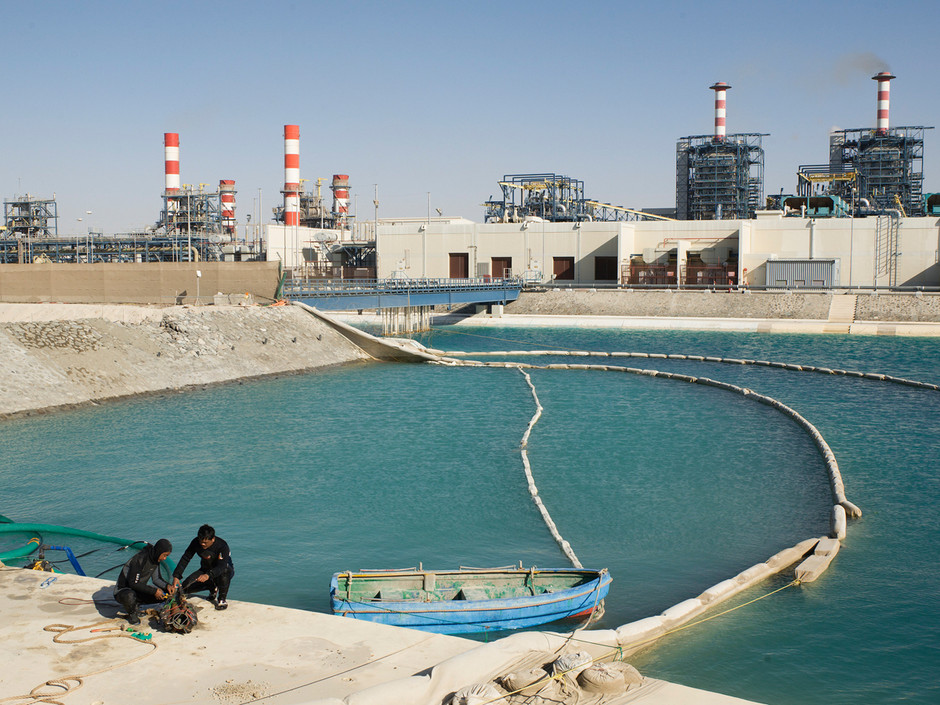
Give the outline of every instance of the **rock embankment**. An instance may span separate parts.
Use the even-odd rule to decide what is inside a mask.
[[[7,304],[0,306],[0,416],[80,404],[98,400],[229,381],[241,378],[296,372],[368,359],[367,355],[326,324],[297,307],[218,306],[153,308],[128,306],[88,306],[61,304]]]

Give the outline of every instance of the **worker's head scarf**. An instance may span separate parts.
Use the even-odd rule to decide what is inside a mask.
[[[172,551],[172,544],[167,538],[161,538],[154,544],[152,554],[154,560],[159,560],[161,554]]]

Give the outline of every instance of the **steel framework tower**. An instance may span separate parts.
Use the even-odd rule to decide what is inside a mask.
[[[763,181],[764,153],[761,140],[764,134],[756,133],[726,134],[726,95],[731,86],[723,82],[717,82],[709,88],[715,92],[715,134],[684,137],[677,142],[676,203],[676,217],[680,220],[729,219],[751,218],[763,204]]]
[[[878,210],[900,210],[904,215],[919,216],[924,214],[923,187],[923,134],[929,127],[890,127],[890,81],[896,77],[884,70],[871,78],[878,83],[876,128],[839,130],[830,133],[830,170],[834,171],[854,171],[858,174],[856,183],[840,182],[833,184],[832,192],[855,205],[855,198],[866,199],[871,207]]]
[[[23,238],[48,238],[57,236],[57,206],[55,198],[49,199],[42,199],[27,194],[4,202],[4,225],[7,231],[4,237]]]
[[[720,141],[709,135],[683,137],[677,142],[676,203],[678,220],[739,219],[753,218],[755,211],[763,207],[763,183],[764,153],[761,133],[730,134]]]

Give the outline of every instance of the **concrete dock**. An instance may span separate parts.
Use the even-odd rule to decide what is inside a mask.
[[[262,703],[282,705],[309,703],[363,705],[370,703],[445,703],[456,690],[538,662],[541,653],[533,645],[550,645],[557,637],[531,632],[486,644],[457,637],[432,634],[299,610],[233,601],[227,611],[215,611],[211,604],[195,596],[191,603],[198,608],[199,623],[191,634],[171,634],[152,627],[149,641],[139,641],[119,628],[127,622],[116,617],[111,582],[67,574],[55,574],[0,566],[0,690],[0,702],[31,703],[39,700],[19,697],[32,692],[73,705],[166,705],[170,703]],[[622,695],[594,695],[581,702],[653,705],[743,705],[748,701],[647,678]],[[42,684],[75,675],[61,685]]]

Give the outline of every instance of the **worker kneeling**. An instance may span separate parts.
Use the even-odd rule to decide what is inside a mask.
[[[190,543],[180,560],[173,574],[174,579],[173,586],[180,586],[181,590],[188,595],[196,592],[209,591],[209,600],[214,601],[216,610],[227,609],[227,595],[230,583],[235,572],[228,544],[221,538],[216,536],[214,528],[204,523],[199,529],[196,537]],[[200,568],[180,582],[183,573],[190,560],[198,554],[200,558]]]
[[[176,582],[169,584],[160,577],[159,564],[168,558],[173,548],[169,540],[162,538],[152,545],[148,544],[136,554],[124,565],[118,578],[114,593],[115,600],[126,610],[128,623],[136,625],[140,623],[139,608],[140,604],[148,604],[160,602],[175,592]]]

